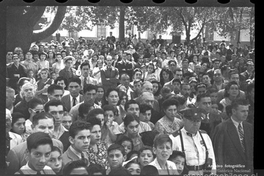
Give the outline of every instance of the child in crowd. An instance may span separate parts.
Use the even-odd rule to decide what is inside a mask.
[[[141,104],[140,107],[140,112],[139,117],[141,122],[142,121],[148,123],[152,130],[154,130],[155,126],[150,120],[151,119],[151,115],[152,107],[149,105],[145,104]]]
[[[132,139],[126,136],[122,136],[122,138],[121,138],[117,141],[115,142],[118,144],[123,146],[125,150],[125,154],[126,156],[129,152],[133,151],[134,148]]]
[[[61,155],[62,155],[61,151],[58,147],[54,146],[53,146],[50,156],[50,158],[47,163],[48,166],[52,168],[52,169],[57,175],[61,175],[62,173],[62,160]]]
[[[122,166],[124,161],[125,161],[126,156],[124,147],[118,144],[112,144],[107,150],[108,156],[108,160],[110,168],[110,173],[108,169],[108,171],[106,171],[110,174],[107,175],[130,175],[130,173]]]
[[[144,147],[143,148],[139,150],[139,158],[138,160],[140,164],[141,168],[142,168],[150,163],[154,160],[155,156],[151,147],[146,146]]]
[[[140,165],[140,164],[134,161],[131,161],[125,165],[125,167],[129,172],[131,175],[140,175],[141,170]]]
[[[148,165],[152,165],[156,167],[159,172],[159,175],[178,175],[176,164],[171,161],[168,160],[170,156],[172,153],[172,141],[168,135],[166,134],[160,134],[155,137],[154,142],[153,151],[155,155],[156,153],[156,157],[153,162],[152,162]]]
[[[88,175],[88,172],[87,167],[85,161],[81,160],[76,160],[74,161],[69,162],[64,166],[63,171],[63,176],[76,175]]]
[[[90,176],[91,175],[101,175],[105,176],[106,175],[106,171],[101,165],[97,164],[95,164],[91,163],[88,167],[87,169]]]
[[[154,176],[158,176],[159,174],[159,173],[156,167],[151,165],[148,165],[144,166],[141,170],[140,176],[141,175],[144,176],[142,175],[151,176],[149,175]]]
[[[169,158],[169,160],[175,163],[177,168],[178,173],[179,175],[183,175],[188,173],[186,166],[185,168],[186,162],[185,154],[183,152],[179,151],[173,151],[172,155]]]
[[[103,107],[104,113],[104,124],[102,126],[102,140],[106,142],[108,145],[108,146],[115,142],[116,138],[116,135],[121,133],[118,127],[119,127],[118,123],[114,121],[114,115],[116,112],[116,110],[113,105],[106,105]]]

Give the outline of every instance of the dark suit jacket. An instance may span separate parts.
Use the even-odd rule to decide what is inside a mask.
[[[59,139],[62,143],[63,145],[63,147],[64,151],[63,149],[62,153],[66,151],[70,145],[69,138],[69,131],[65,131],[61,136]]]
[[[243,153],[242,148],[236,128],[231,119],[226,120],[228,121],[223,122],[217,126],[215,130],[212,138],[213,144],[216,160],[216,164],[219,165],[223,166],[223,170],[224,169],[226,165],[235,165],[240,164],[245,166],[245,168],[235,168],[238,169],[253,169],[253,126],[247,122],[243,122],[244,137],[245,143],[245,154]]]
[[[119,81],[120,80],[116,77],[120,74],[119,73],[118,69],[112,66],[111,69],[109,69],[106,67],[101,70],[101,76],[102,84],[104,87],[104,88],[106,92],[108,88],[116,88]]]
[[[61,98],[61,102],[62,102],[64,107],[65,107],[68,112],[69,112],[72,107],[71,106],[71,102],[70,95],[66,95]],[[79,102],[77,104],[83,101],[83,97],[80,93],[79,100]]]
[[[73,161],[80,160],[80,158],[75,154],[73,152],[69,147],[62,155],[61,157],[62,159],[63,165],[65,165],[70,162]]]

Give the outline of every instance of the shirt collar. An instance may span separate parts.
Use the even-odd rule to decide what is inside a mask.
[[[243,130],[243,127],[242,122],[239,123],[232,118],[234,117],[231,117],[231,119],[236,128],[238,128],[238,125],[241,124]]]
[[[77,156],[81,159],[82,159],[81,154],[81,153],[77,151],[71,146],[70,145],[70,150]]]

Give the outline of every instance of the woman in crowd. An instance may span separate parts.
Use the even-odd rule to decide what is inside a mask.
[[[57,175],[62,175],[63,166],[62,162],[62,158],[61,157],[62,153],[60,149],[57,147],[55,146],[54,145],[50,154],[50,158],[47,163],[48,166],[52,168],[52,169],[56,174]]]
[[[26,121],[25,117],[22,113],[18,112],[14,112],[13,114],[12,112],[12,120],[11,127],[12,127],[10,131],[15,133],[21,136],[22,140],[22,141],[26,141],[26,139],[29,135],[30,134],[26,134],[25,121]]]
[[[47,54],[47,58],[46,59],[49,63],[49,67],[52,67],[53,63],[55,63],[55,52],[54,52],[51,50],[49,50]]]
[[[105,92],[103,85],[102,87],[102,85],[98,85],[100,86],[97,86],[97,95],[95,101],[95,103],[102,107],[102,106],[104,103],[104,98],[103,100]]]
[[[49,77],[49,70],[46,68],[42,69],[41,69],[39,73],[40,78],[37,82],[36,85],[37,83],[37,88],[36,95],[45,102],[47,102],[48,99],[47,92],[48,87],[52,84],[52,80]]]
[[[160,83],[162,87],[163,87],[165,83],[170,82],[173,78],[173,73],[167,68],[163,68],[160,73]]]

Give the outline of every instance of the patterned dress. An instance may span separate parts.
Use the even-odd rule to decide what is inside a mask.
[[[107,146],[105,142],[101,141],[98,143],[94,145],[97,145],[97,150],[99,151],[95,152],[92,146],[90,146],[87,153],[88,155],[88,157],[91,163],[98,164],[105,168],[106,169],[108,168],[107,153]]]
[[[155,127],[156,130],[161,133],[168,134],[168,135],[172,134],[177,131],[183,127],[183,123],[182,120],[176,117],[174,118],[173,123],[169,118],[168,120],[167,116],[163,116],[161,119],[156,122]]]

